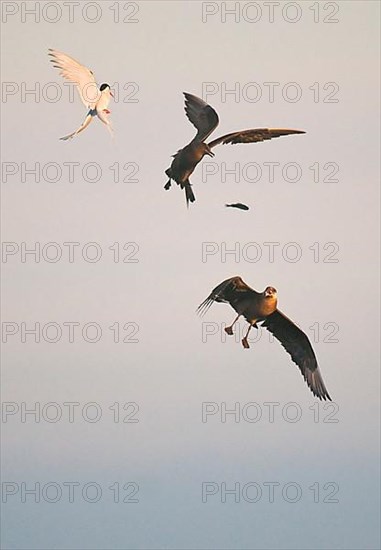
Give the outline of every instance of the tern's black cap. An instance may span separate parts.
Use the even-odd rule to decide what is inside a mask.
[[[102,91],[106,89],[106,88],[110,88],[109,84],[105,83],[103,83],[100,87],[100,91]]]

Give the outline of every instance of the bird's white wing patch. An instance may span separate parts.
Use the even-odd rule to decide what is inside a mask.
[[[88,109],[93,109],[95,106],[100,96],[100,91],[99,91],[92,71],[68,55],[54,49],[50,49],[49,54],[52,58],[51,60],[55,67],[60,70],[60,75],[69,81],[76,84],[81,100]]]

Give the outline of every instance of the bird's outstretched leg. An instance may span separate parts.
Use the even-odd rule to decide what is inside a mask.
[[[93,116],[92,111],[89,111],[84,121],[80,127],[74,132],[70,134],[60,138],[60,140],[67,140],[71,139],[75,136],[81,132],[86,129],[93,119],[94,115]]]
[[[235,319],[231,325],[224,328],[224,331],[229,335],[233,335],[233,327],[234,325],[238,320],[241,315],[240,313]]]
[[[249,349],[250,347],[247,339],[250,331],[253,326],[256,328],[258,328],[256,322],[254,322],[250,324],[246,333],[246,334],[242,340],[242,344],[245,349]]]
[[[96,111],[98,118],[106,125],[109,132],[112,138],[114,139],[114,133],[110,122],[108,118],[108,114],[111,112],[107,109],[103,109],[102,111]]]
[[[169,167],[165,172],[165,174],[170,178],[164,187],[165,190],[169,190],[171,186],[171,171]]]

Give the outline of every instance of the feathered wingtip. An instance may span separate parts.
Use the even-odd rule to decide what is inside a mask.
[[[319,368],[315,368],[317,369],[313,371],[306,369],[304,374],[304,378],[308,386],[312,392],[314,396],[321,400],[327,401],[332,401],[332,400],[326,388],[321,375]]]
[[[201,317],[203,317],[213,304],[214,300],[210,295],[199,305],[196,311],[197,314]]]

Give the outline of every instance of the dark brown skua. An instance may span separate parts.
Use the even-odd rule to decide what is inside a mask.
[[[258,321],[277,338],[299,368],[307,384],[315,396],[322,400],[331,400],[322,378],[314,351],[306,334],[281,312],[277,308],[277,290],[269,285],[264,292],[259,293],[247,285],[238,275],[220,283],[200,305],[197,310],[200,315],[204,315],[214,302],[229,303],[238,314],[231,325],[224,329],[227,334],[232,335],[234,325],[242,315],[250,325],[242,341],[243,348],[249,348],[248,335],[252,327],[258,328]]]
[[[195,168],[205,155],[215,156],[211,149],[219,144],[253,143],[263,141],[282,136],[293,134],[304,134],[303,130],[261,128],[244,130],[227,134],[207,143],[205,141],[218,125],[219,121],[218,115],[214,109],[200,98],[188,93],[184,93],[185,99],[185,111],[187,116],[190,121],[197,129],[197,134],[191,142],[175,154],[171,165],[165,172],[169,179],[164,187],[167,191],[171,186],[172,178],[185,191],[187,206],[196,200],[189,179]]]

